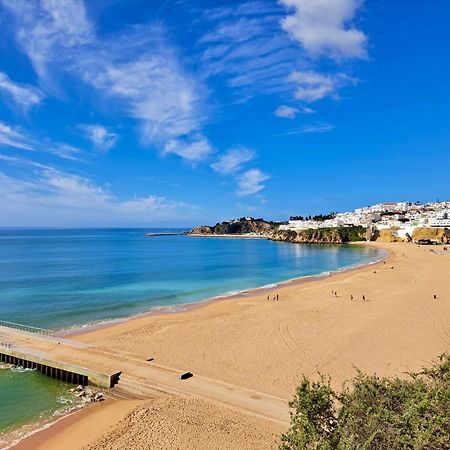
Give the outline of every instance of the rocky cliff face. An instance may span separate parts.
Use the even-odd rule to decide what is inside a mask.
[[[446,244],[450,244],[450,229],[446,228],[416,228],[413,233],[412,238],[413,240],[428,239],[433,241],[437,241],[439,243]]]
[[[362,227],[346,227],[317,229],[297,230],[280,230],[276,224],[259,219],[241,219],[237,221],[219,223],[214,226],[203,226],[195,228],[188,233],[194,235],[241,235],[250,233],[254,233],[266,237],[271,240],[298,243],[342,244],[343,243],[357,241],[364,241],[366,236],[366,229]]]
[[[394,232],[394,230],[386,229],[382,229],[380,230],[376,230],[374,233],[373,238],[372,240],[380,242],[390,243],[395,242],[401,242],[405,241],[401,238],[397,236]],[[408,241],[408,239],[404,240]]]
[[[198,235],[240,235],[252,233],[263,235],[265,235],[276,229],[276,225],[261,219],[247,219],[243,218],[236,221],[218,223],[214,226],[201,226],[193,229],[187,234]]]
[[[275,241],[282,241],[296,243],[307,243],[330,244],[340,244],[357,241],[365,241],[366,229],[362,227],[340,227],[338,228],[310,229],[294,231],[295,230],[275,230],[268,234],[268,238]]]

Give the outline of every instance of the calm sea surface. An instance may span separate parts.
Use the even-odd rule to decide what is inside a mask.
[[[48,328],[60,328],[128,316],[158,307],[194,302],[230,292],[256,287],[296,277],[311,275],[357,265],[379,258],[379,252],[373,249],[348,246],[299,245],[273,242],[260,239],[208,238],[181,236],[145,237],[144,232],[161,230],[123,229],[33,230],[0,230],[0,319]]]
[[[350,246],[299,245],[273,242],[261,239],[207,238],[182,236],[145,237],[143,233],[169,230],[115,229],[38,229],[0,229],[0,319],[48,328],[57,329],[128,316],[155,308],[171,306],[193,302],[232,292],[253,288],[297,277],[313,275],[359,265],[379,259],[382,255],[375,249]],[[52,414],[61,407],[62,385],[37,373],[22,373],[0,370],[0,432],[38,417]],[[33,391],[33,411],[25,410],[18,405],[27,404],[17,400]]]

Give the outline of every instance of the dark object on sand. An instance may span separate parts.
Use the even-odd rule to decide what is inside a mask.
[[[180,380],[185,380],[190,378],[194,376],[193,375],[191,372],[184,372],[180,374],[179,377]]]

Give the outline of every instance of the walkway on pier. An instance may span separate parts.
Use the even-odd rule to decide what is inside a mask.
[[[188,380],[179,380],[180,370],[156,365],[123,352],[110,350],[106,351],[89,345],[70,340],[31,334],[18,330],[0,327],[0,335],[7,336],[9,341],[14,342],[13,347],[23,352],[36,355],[65,364],[83,367],[95,371],[107,374],[121,373],[119,384],[108,392],[114,396],[120,398],[154,398],[163,394],[168,394],[186,396],[196,396],[217,401],[221,403],[255,415],[283,423],[289,423],[289,408],[286,400],[257,391],[244,388],[219,381],[196,375]]]

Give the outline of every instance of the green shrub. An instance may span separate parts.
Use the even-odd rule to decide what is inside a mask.
[[[407,379],[385,378],[359,373],[352,381],[351,385],[338,394],[330,386],[330,380],[323,377],[317,382],[310,382],[305,376],[290,405],[293,410],[291,414],[291,428],[282,436],[280,450],[332,450],[395,450],[399,449],[428,450],[450,450],[450,356],[446,354],[440,357],[438,363],[419,373],[411,373]]]

